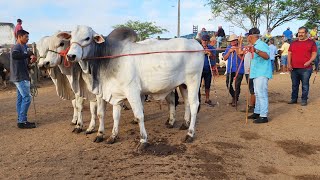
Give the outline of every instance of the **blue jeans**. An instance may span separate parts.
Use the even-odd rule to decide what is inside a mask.
[[[291,100],[296,101],[298,98],[298,94],[299,90],[300,80],[302,83],[302,96],[301,98],[303,102],[307,102],[309,90],[309,82],[312,72],[312,68],[306,69],[298,68],[294,68],[291,73],[292,87],[292,91]]]
[[[276,60],[272,59],[271,60],[272,72],[274,72],[274,68],[275,66],[274,61]]]
[[[268,111],[268,104],[269,106],[268,99],[268,78],[263,76],[262,77],[258,77],[253,79],[254,89],[255,94],[256,98],[256,102],[255,106],[254,113],[259,114],[260,114],[260,117],[267,117]]]
[[[17,88],[17,95],[16,108],[18,116],[18,123],[23,123],[27,121],[27,115],[29,107],[31,103],[30,83],[30,81],[26,80],[22,80],[24,81],[14,82]]]
[[[217,48],[220,48],[220,45],[222,42],[223,37],[218,36],[217,39]]]

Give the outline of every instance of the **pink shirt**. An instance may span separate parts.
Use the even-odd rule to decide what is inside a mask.
[[[14,33],[16,40],[17,38],[17,31],[22,30],[23,30],[22,25],[19,23],[18,23],[15,28]]]

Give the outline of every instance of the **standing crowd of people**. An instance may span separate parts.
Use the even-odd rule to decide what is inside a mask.
[[[231,34],[227,40],[229,44],[226,48],[223,54],[223,59],[227,61],[226,74],[226,85],[232,100],[230,104],[234,107],[238,102],[241,90],[241,84],[244,74],[247,81],[250,93],[250,99],[248,103],[248,110],[253,113],[247,117],[254,120],[253,123],[265,123],[269,121],[268,116],[269,111],[268,82],[272,78],[275,67],[276,56],[281,53],[281,66],[282,72],[279,74],[291,74],[292,89],[291,94],[291,99],[287,104],[296,104],[298,100],[300,82],[302,85],[301,106],[307,106],[308,102],[309,87],[309,83],[313,68],[312,64],[314,63],[316,72],[318,71],[319,65],[320,47],[320,43],[317,36],[317,30],[316,26],[309,34],[307,27],[300,27],[296,36],[297,40],[293,40],[293,34],[289,27],[283,32],[282,47],[278,49],[271,34],[272,29],[270,27],[262,37],[258,28],[252,28],[246,35],[250,50],[245,52],[242,42],[237,35]],[[205,32],[204,28],[202,32],[202,42],[204,49],[211,49],[220,48],[221,39],[222,35],[225,36],[223,29],[219,25],[216,37],[216,46],[205,46],[203,43],[204,39],[207,45],[210,38]],[[203,76],[209,76],[208,58],[212,57],[212,52],[204,60],[205,64]],[[208,103],[210,83],[208,77],[204,83],[205,85],[206,101]],[[210,74],[210,82],[212,76]],[[211,100],[209,105],[212,105]]]

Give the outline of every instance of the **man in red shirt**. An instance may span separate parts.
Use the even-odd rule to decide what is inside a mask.
[[[291,72],[292,88],[291,101],[287,104],[296,104],[297,102],[300,82],[301,80],[302,85],[302,89],[301,106],[306,106],[308,97],[309,89],[309,81],[312,71],[312,67],[311,63],[315,60],[317,53],[317,48],[315,42],[307,38],[308,31],[306,27],[300,27],[298,30],[298,40],[292,42],[288,51],[288,68]]]
[[[22,25],[22,20],[21,19],[17,19],[17,25],[15,27],[14,34],[17,41],[17,33],[19,30],[23,30]]]

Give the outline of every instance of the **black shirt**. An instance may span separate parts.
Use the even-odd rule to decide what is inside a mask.
[[[218,30],[217,36],[220,37],[225,37],[225,33],[223,29],[221,28],[219,29]]]
[[[17,82],[25,80],[29,80],[30,81],[28,69],[28,63],[30,55],[27,51],[27,45],[15,44],[12,49],[12,58],[10,61],[10,80],[13,82]]]

